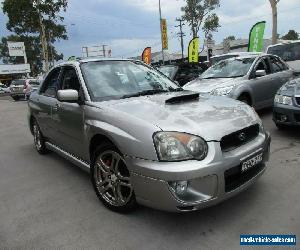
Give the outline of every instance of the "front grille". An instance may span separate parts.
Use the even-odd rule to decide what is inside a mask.
[[[224,175],[225,179],[225,192],[229,192],[233,190],[234,190],[253,178],[254,177],[263,170],[265,166],[264,163],[260,163],[262,164],[257,165],[243,173],[241,171],[241,165],[237,166],[238,167],[231,168],[225,171]]]
[[[300,114],[294,114],[294,115],[296,122],[300,122]]]
[[[259,132],[259,125],[257,124],[251,126],[238,131],[228,135],[224,136],[221,140],[220,144],[222,151],[226,152],[234,149],[244,144],[245,144],[254,139],[258,136]]]
[[[297,97],[295,98],[297,105],[300,105],[300,97]]]

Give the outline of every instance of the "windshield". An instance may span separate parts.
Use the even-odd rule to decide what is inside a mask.
[[[176,66],[160,66],[162,67],[158,67],[158,70],[171,79],[173,79],[178,69],[178,67]]]
[[[226,78],[241,77],[246,75],[255,59],[254,57],[252,58],[240,58],[230,59],[224,60],[215,65],[211,67],[201,75],[201,79],[218,78]]]
[[[290,61],[300,60],[300,42],[296,42],[298,43],[284,44],[278,45],[268,48],[268,49],[267,53],[270,54],[276,55],[280,57],[285,61],[289,62]]]
[[[146,66],[140,62],[128,61],[98,61],[83,63],[81,67],[92,101],[99,101],[126,98],[136,95],[143,92],[148,94],[152,94],[169,91],[178,90],[178,85],[177,85],[154,69]]]
[[[211,60],[212,65],[213,65],[223,60],[231,58],[237,57],[237,55],[224,55],[220,56],[212,57]]]

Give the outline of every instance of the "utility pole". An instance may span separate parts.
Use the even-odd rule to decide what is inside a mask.
[[[272,24],[273,22],[272,27],[272,44],[276,44],[277,42],[277,17],[278,19],[277,12],[277,4],[278,4],[280,0],[269,0],[270,4],[271,4],[272,12]]]
[[[162,32],[162,20],[161,5],[161,0],[159,0],[159,15],[160,23],[161,37],[161,41],[162,49],[161,51],[162,55],[162,59],[164,65],[164,51],[163,47]]]
[[[39,11],[40,0],[34,0],[36,1],[32,3],[35,5],[38,14],[40,27],[41,31],[40,35],[42,47],[43,53],[43,57],[45,64],[45,70],[46,72],[49,71],[49,66],[48,49],[47,40],[45,31],[45,27],[43,23],[43,19],[40,10]]]
[[[106,47],[109,45],[102,45],[103,50],[102,48],[103,53],[103,57],[106,57]]]
[[[183,38],[185,35],[182,30],[182,27],[186,24],[184,24],[182,19],[178,18],[176,18],[176,21],[179,22],[179,25],[174,27],[178,27],[180,28],[180,32],[178,33],[177,33],[181,39],[181,49],[182,59],[184,59],[184,43]]]
[[[54,52],[53,47],[51,43],[52,39],[52,34],[50,30],[49,29],[48,36],[48,44],[50,51],[50,66],[53,67],[54,65]]]

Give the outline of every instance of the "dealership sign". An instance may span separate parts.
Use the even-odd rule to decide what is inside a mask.
[[[0,75],[18,74],[30,73],[30,65],[28,64],[19,64],[11,65],[7,64],[1,65],[0,63]]]
[[[7,42],[9,52],[9,56],[25,56],[25,49],[24,42]]]

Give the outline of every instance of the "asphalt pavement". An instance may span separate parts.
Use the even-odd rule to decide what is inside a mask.
[[[195,212],[183,214],[168,213],[142,207],[130,214],[117,214],[106,209],[98,200],[91,186],[88,174],[54,153],[43,156],[38,154],[34,149],[32,136],[29,131],[26,118],[27,110],[27,105],[25,101],[16,102],[7,97],[0,97],[0,249],[186,249],[241,249],[239,242],[240,234],[296,234],[298,238],[298,249],[300,245],[300,129],[290,129],[286,131],[279,131],[272,122],[270,109],[259,113],[266,127],[272,134],[271,157],[266,173],[250,189],[231,199],[216,206]],[[246,248],[242,249],[258,249],[253,247]]]

